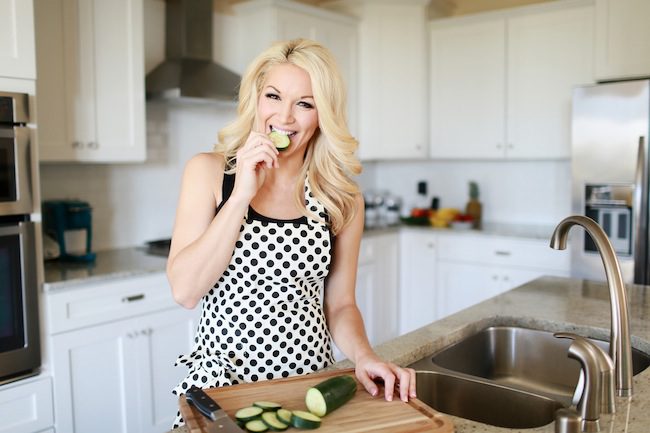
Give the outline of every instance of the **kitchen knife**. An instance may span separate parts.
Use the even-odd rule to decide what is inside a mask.
[[[237,433],[244,432],[233,420],[229,418],[226,412],[211,398],[201,389],[193,385],[186,393],[186,400],[193,405],[205,416],[211,420],[207,423],[210,433],[216,432],[219,433]]]

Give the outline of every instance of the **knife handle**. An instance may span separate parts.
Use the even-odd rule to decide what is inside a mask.
[[[214,421],[215,419],[215,412],[220,409],[220,406],[201,389],[193,385],[186,393],[186,397],[187,401],[193,405],[205,416],[209,418]]]

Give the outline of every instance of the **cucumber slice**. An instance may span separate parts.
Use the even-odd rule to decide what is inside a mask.
[[[269,411],[276,411],[282,408],[283,407],[279,404],[274,402],[268,401],[257,401],[253,403],[253,406],[261,408],[266,412]]]
[[[283,431],[288,428],[289,424],[282,422],[277,416],[276,412],[264,412],[262,415],[262,420],[264,424],[268,426],[270,430],[275,431]]]
[[[236,412],[235,417],[238,421],[247,422],[255,419],[259,417],[263,413],[263,409],[258,407],[254,407],[250,407],[242,408]]]
[[[321,422],[321,418],[317,416],[312,413],[304,411],[297,410],[292,412],[291,425],[296,428],[307,429],[315,429],[320,427]]]
[[[285,150],[290,144],[290,140],[288,136],[284,134],[280,133],[276,131],[272,131],[269,135],[269,137],[273,142],[276,148],[281,151]]]
[[[279,409],[277,412],[277,416],[280,421],[286,424],[291,424],[291,419],[292,413],[290,410],[284,409]]]
[[[357,388],[356,380],[351,376],[347,375],[345,376],[338,376],[330,378],[308,389],[305,400],[306,405],[310,412],[320,417],[324,416],[340,407],[348,401],[355,395]]]
[[[258,419],[250,421],[249,421],[245,424],[245,428],[249,431],[258,433],[267,431],[268,430],[268,426],[262,421]]]

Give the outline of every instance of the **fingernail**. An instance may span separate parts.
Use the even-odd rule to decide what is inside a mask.
[[[413,393],[410,393],[410,397],[415,398],[417,397],[415,392],[411,392]]]
[[[393,396],[391,395],[387,397],[387,401],[391,401],[393,400]]]

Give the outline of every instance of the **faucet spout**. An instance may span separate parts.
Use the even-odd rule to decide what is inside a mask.
[[[610,296],[611,321],[609,354],[615,365],[615,371],[616,391],[618,396],[631,396],[633,391],[632,380],[633,373],[632,364],[631,339],[629,321],[627,295],[621,272],[619,263],[612,245],[603,229],[593,220],[587,217],[579,215],[574,215],[566,218],[559,223],[553,232],[550,243],[551,248],[558,249],[566,249],[568,234],[571,228],[575,225],[581,226],[593,240],[601,257],[605,270]]]

